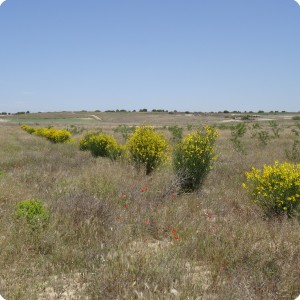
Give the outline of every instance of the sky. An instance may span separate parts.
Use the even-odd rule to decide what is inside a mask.
[[[50,0],[3,0],[0,9],[0,112],[42,111],[112,110],[116,109],[137,110],[142,108],[187,111],[272,111],[300,111],[300,6],[293,0],[126,0]]]

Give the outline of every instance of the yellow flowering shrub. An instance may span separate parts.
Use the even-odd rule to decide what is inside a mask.
[[[285,162],[280,165],[277,160],[274,165],[264,165],[263,170],[260,170],[253,167],[251,171],[246,173],[247,182],[242,184],[245,189],[247,190],[254,202],[262,207],[268,216],[279,215],[285,213],[290,217],[300,205],[300,164],[295,165],[290,163]]]
[[[176,147],[174,153],[174,168],[177,175],[180,179],[180,183],[182,191],[192,191],[198,188],[207,174],[211,170],[213,161],[218,157],[215,154],[215,142],[218,135],[216,129],[207,126],[202,130],[197,130],[186,136]]]
[[[98,157],[108,157],[113,160],[117,158],[121,155],[122,151],[122,146],[117,143],[114,137],[107,134],[92,132],[90,132],[85,135],[85,137],[81,138],[79,144],[80,150],[84,151],[88,151],[87,150],[91,152],[93,156]]]
[[[126,147],[129,153],[131,159],[135,162],[137,166],[145,166],[147,175],[151,173],[157,166],[167,159],[167,152],[169,148],[167,142],[162,133],[157,133],[152,127],[148,126],[141,126],[136,129],[129,137],[126,144]]]
[[[88,151],[93,137],[97,135],[99,133],[91,131],[87,133],[86,133],[84,137],[80,138],[79,143],[79,149],[82,151]]]
[[[71,141],[71,133],[67,130],[63,129],[61,130],[53,128],[37,128],[34,133],[35,135],[47,138],[50,141],[54,143],[64,143],[70,141]]]
[[[34,133],[35,132],[35,128],[32,127],[28,125],[22,125],[21,128],[30,134]]]
[[[52,142],[55,143],[63,143],[68,142],[72,140],[70,131],[63,129],[61,130],[53,128],[34,128],[27,125],[22,125],[21,128],[27,132],[34,135],[39,136],[46,138]]]
[[[33,134],[37,136],[38,136],[42,137],[47,138],[47,135],[48,137],[50,133],[48,132],[49,128],[36,128],[36,129]]]

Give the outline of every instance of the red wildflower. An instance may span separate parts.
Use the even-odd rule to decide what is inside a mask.
[[[209,211],[206,213],[206,215],[208,219],[212,219],[213,217],[213,213]]]
[[[171,231],[172,233],[176,233],[178,231],[176,229],[172,229]]]
[[[141,189],[140,191],[142,192],[146,192],[148,190],[148,186],[146,183]]]

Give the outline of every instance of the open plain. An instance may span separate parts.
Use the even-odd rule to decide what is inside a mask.
[[[65,112],[0,116],[0,294],[6,299],[244,299],[295,299],[300,293],[300,231],[299,216],[266,218],[260,208],[251,201],[242,186],[246,171],[279,161],[284,162],[300,163],[300,151],[298,141],[300,132],[299,114],[280,113],[258,114],[205,113],[99,112]],[[219,128],[216,148],[218,158],[199,190],[192,193],[180,193],[171,160],[149,175],[142,170],[137,170],[126,158],[112,161],[107,158],[94,158],[89,152],[79,151],[79,139],[91,130],[113,134],[120,143],[124,143],[133,126],[151,125],[164,134],[172,148],[172,126],[182,127],[185,135],[207,124]],[[47,226],[33,230],[16,218],[16,204],[26,199],[41,199],[49,211],[49,221]],[[20,128],[21,124],[69,129],[75,141],[63,144],[54,144],[42,138],[27,133]],[[240,137],[238,146],[232,140],[233,129],[241,122],[245,123],[246,133]]]

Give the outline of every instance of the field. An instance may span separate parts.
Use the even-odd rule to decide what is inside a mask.
[[[251,201],[242,186],[246,171],[279,161],[284,162],[300,163],[300,145],[294,142],[299,139],[300,127],[297,114],[279,113],[275,114],[179,113],[78,112],[74,113],[46,113],[5,116],[0,117],[0,292],[6,300],[15,299],[295,299],[300,293],[300,216],[266,218],[261,209]],[[120,143],[125,143],[127,129],[142,124],[150,124],[163,133],[172,145],[172,132],[167,128],[176,126],[184,128],[184,135],[206,124],[216,127],[219,132],[216,147],[218,158],[199,190],[192,193],[179,193],[178,181],[173,171],[171,161],[148,175],[124,159],[113,161],[106,158],[95,158],[88,152],[79,150],[79,140],[88,130],[101,130],[106,133],[113,134]],[[23,221],[16,218],[16,206],[21,200],[42,199],[50,213],[47,226],[33,230]],[[63,144],[54,144],[40,137],[28,134],[20,128],[20,124],[42,127],[68,128],[76,141]],[[246,133],[232,142],[232,131],[241,123],[245,123]]]

